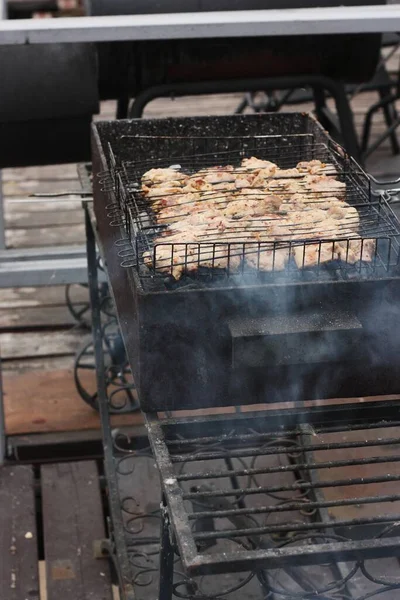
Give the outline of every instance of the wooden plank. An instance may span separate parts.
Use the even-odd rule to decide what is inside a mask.
[[[12,288],[2,289],[0,293],[0,309],[46,306],[56,306],[65,305],[65,288],[62,286],[48,286],[38,288],[30,287]],[[88,288],[78,285],[74,285],[70,290],[73,302],[82,303],[88,302],[89,298]]]
[[[41,467],[42,498],[47,592],[47,600],[112,600],[111,580],[108,559],[94,559],[93,542],[105,538],[105,529],[96,463],[92,461],[88,462],[54,464]]]
[[[44,180],[27,179],[19,181],[10,180],[3,183],[3,193],[5,197],[18,197],[41,193],[68,192],[74,192],[80,190],[80,182],[76,176],[76,179]]]
[[[69,225],[82,224],[84,217],[82,207],[82,197],[72,196],[67,199],[62,199],[43,200],[36,198],[29,198],[7,199],[5,202],[5,217],[7,229],[14,228],[30,229],[36,227],[46,227],[56,225]]]
[[[30,433],[72,431],[94,430],[99,428],[100,424],[98,413],[89,407],[80,397],[75,388],[72,370],[72,363],[70,368],[57,368],[57,363],[49,364],[47,371],[39,370],[41,365],[32,363],[37,372],[28,369],[25,373],[19,366],[16,372],[3,372],[6,428],[9,435],[16,435]],[[140,412],[132,415],[113,416],[111,420],[114,428],[125,425],[139,425],[143,422]],[[176,416],[198,416],[210,414],[231,414],[235,409],[227,407],[222,409],[217,408],[205,410],[176,412]],[[83,380],[85,386],[89,389],[95,385],[93,372],[87,371]],[[261,410],[267,408],[259,405],[242,407],[242,411]],[[361,403],[367,400],[383,400],[387,397],[381,397],[370,399],[360,399]],[[268,405],[269,409],[277,406]]]
[[[28,230],[40,228],[81,225],[84,221],[83,212],[80,207],[76,211],[71,210],[65,211],[58,210],[54,206],[51,211],[45,212],[46,211],[36,212],[20,211],[11,215],[7,211],[5,212],[6,222],[6,226],[8,230],[15,229],[23,229]]]
[[[57,370],[17,372],[13,373],[3,372],[4,404],[5,412],[6,430],[9,435],[46,432],[77,431],[99,429],[100,421],[98,413],[83,401],[77,392],[74,382],[72,368],[72,358],[70,368]],[[129,415],[114,415],[111,420],[113,427],[143,424],[143,420],[140,413]],[[87,371],[83,380],[88,389],[95,385],[93,372]]]
[[[40,357],[21,360],[19,359],[6,361],[2,363],[2,374],[19,375],[35,372],[42,372],[57,370],[63,370],[70,371],[72,361],[71,356],[59,356],[55,357]]]
[[[39,600],[38,560],[34,490],[33,485],[34,481],[32,468],[28,466],[14,466],[0,469],[0,594],[0,599],[5,600]]]
[[[178,117],[187,116],[204,116],[215,115],[232,114],[237,107],[241,100],[243,94],[218,94],[220,95],[196,96],[189,96],[172,100],[168,98],[157,99],[149,103],[145,109],[144,114],[145,118],[154,118],[164,116],[174,116]]]
[[[79,225],[52,227],[40,227],[33,229],[15,229],[6,231],[6,243],[9,248],[27,248],[52,246],[65,244],[69,245],[78,244],[82,244],[85,240],[84,224]]]
[[[56,448],[59,446],[76,446],[75,450],[80,450],[88,443],[98,443],[102,448],[102,434],[100,429],[93,430],[58,432],[18,435],[8,436],[8,442],[11,448],[18,448],[18,458],[21,460],[21,449],[26,449],[27,453],[33,448]],[[127,438],[147,437],[147,430],[143,424],[127,426],[122,426],[118,427],[119,433]],[[54,463],[57,456],[53,454],[52,458]],[[79,458],[85,455],[80,451]],[[28,460],[32,460],[31,454]]]
[[[81,330],[75,329],[59,332],[37,332],[27,333],[23,332],[11,333],[0,333],[0,347],[3,360],[20,358],[19,359],[43,356],[70,355],[74,355],[82,345],[85,335]]]
[[[4,169],[2,173],[3,181],[39,180],[61,180],[77,179],[77,171],[76,164],[72,163],[73,164],[28,167],[18,168],[12,168]]]
[[[43,197],[31,197],[29,196],[13,198],[9,198],[5,200],[5,210],[8,216],[22,214],[39,212],[78,211],[82,212],[82,200],[81,196],[73,195],[65,197],[59,197],[43,199]]]
[[[76,325],[76,321],[69,311],[66,305],[62,306],[52,306],[48,307],[20,308],[5,310],[0,310],[0,329],[7,329],[20,330],[26,328],[62,328],[67,328]]]
[[[374,446],[367,447],[363,446],[363,442],[368,441],[391,439],[397,435],[396,428],[386,428],[366,431],[358,431],[328,434],[318,434],[318,443],[358,443],[359,447],[315,452],[314,457],[316,462],[366,459],[378,457],[383,458],[390,455],[398,455],[398,445]],[[363,464],[355,466],[324,469],[318,470],[318,478],[321,483],[329,482],[339,479],[344,479],[376,477],[383,474],[400,475],[400,462],[395,462],[379,464]],[[371,496],[395,495],[399,494],[399,481],[389,481],[377,484],[363,484],[327,488],[323,490],[324,498],[329,501],[359,498]],[[372,518],[385,515],[398,515],[400,511],[400,501],[368,504],[357,503],[350,506],[342,506],[330,507],[328,511],[331,517],[338,520],[345,519]]]
[[[107,119],[115,119],[117,108],[117,102],[113,100],[108,100],[100,103],[100,110],[99,114],[93,116],[93,121],[101,121]]]

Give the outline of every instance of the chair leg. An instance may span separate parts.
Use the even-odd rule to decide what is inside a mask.
[[[349,155],[353,157],[357,161],[361,161],[361,154],[354,123],[353,115],[349,101],[346,93],[344,84],[337,82],[333,82],[330,90],[334,98],[336,106],[342,140],[345,148]]]
[[[332,137],[342,143],[342,136],[340,124],[338,117],[332,113],[332,111],[326,106],[326,100],[325,89],[320,87],[315,87],[313,91],[316,115],[319,121]]]
[[[235,108],[234,114],[243,114],[244,110],[249,106],[249,94],[246,93],[243,97],[240,103],[236,109]]]
[[[394,102],[392,103],[384,103],[382,107],[387,127],[390,128],[398,117]],[[390,135],[390,140],[393,154],[399,154],[400,149],[396,132],[392,131]],[[391,94],[391,86],[387,86],[379,89],[379,95],[381,100],[383,100]]]
[[[129,103],[129,97],[127,96],[121,96],[117,101],[117,109],[116,118],[119,119],[125,119],[128,117]]]
[[[394,135],[396,131],[400,124],[400,117],[398,117],[384,133],[368,148],[363,156],[365,158],[371,154],[389,137],[394,133]]]
[[[361,151],[363,155],[369,153],[368,147],[373,117],[380,109],[384,109],[385,105],[390,105],[394,106],[395,101],[399,98],[397,95],[390,94],[371,106],[367,112],[364,122],[363,130],[361,147]],[[389,137],[395,136],[397,141],[397,137],[395,131],[396,128],[393,129],[393,125],[397,120],[398,118],[397,111],[394,120],[391,116],[390,123],[391,124],[387,123],[388,127],[387,132],[385,132],[385,140],[389,131]]]
[[[331,130],[331,124],[329,120],[326,115],[326,102],[324,90],[320,87],[314,87],[313,91],[316,115],[318,120],[323,126],[326,129],[330,132]]]

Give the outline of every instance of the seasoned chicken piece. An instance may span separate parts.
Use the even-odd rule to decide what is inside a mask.
[[[161,190],[161,189],[174,187],[175,188],[182,188],[186,181],[185,179],[178,179],[174,180],[169,180],[165,181],[155,184],[151,187],[153,188],[155,187]]]
[[[245,215],[249,215],[254,214],[255,211],[259,210],[263,210],[263,206],[261,204],[261,200],[255,200],[248,198],[250,199],[236,199],[228,203],[225,207],[221,209],[223,214],[226,216],[233,217],[237,216],[241,217]]]
[[[242,201],[246,202],[251,201],[256,201],[261,203],[267,211],[271,210],[275,211],[279,209],[282,201],[279,197],[266,191],[256,190],[252,188],[244,188],[234,196],[232,200],[235,201]]]
[[[238,269],[241,263],[243,252],[242,245],[230,244],[218,242],[208,244],[206,240],[202,239],[202,234],[206,235],[206,231],[196,230],[187,228],[186,232],[180,231],[169,236],[157,238],[154,242],[155,246],[154,250],[146,252],[143,256],[145,264],[150,267],[155,267],[159,271],[173,276],[176,280],[180,279],[185,272],[194,272],[200,267],[220,269],[228,269],[233,272]],[[197,236],[198,242],[194,242]]]
[[[182,210],[197,202],[201,199],[199,194],[191,193],[185,194],[174,194],[154,199],[152,203],[152,208],[157,214],[157,216],[161,215],[162,211],[168,209],[172,212],[182,213]]]
[[[290,212],[300,212],[309,208],[307,198],[304,194],[295,193],[297,194],[289,194],[284,197],[280,196],[277,196],[281,203],[279,209],[279,211],[283,213]]]
[[[183,181],[189,177],[184,174],[179,172],[179,170],[171,168],[155,168],[150,170],[143,174],[142,179],[142,185],[148,186],[152,186],[156,184],[164,183],[170,181]]]
[[[307,173],[312,173],[313,170],[316,169],[320,170],[326,167],[326,164],[322,162],[319,160],[313,160],[309,161],[302,161],[297,164],[296,167],[300,172]]]
[[[306,208],[300,211],[295,211],[289,212],[286,216],[287,222],[296,227],[302,228],[305,232],[308,231],[313,224],[319,224],[327,219],[327,214],[324,210]]]
[[[275,247],[275,251],[273,243],[266,243],[256,244],[248,243],[246,246],[245,256],[246,264],[260,271],[281,271],[285,269],[289,261],[290,256],[289,247]]]
[[[276,179],[281,178],[283,179],[288,178],[301,177],[301,173],[300,172],[297,168],[281,169],[278,168],[275,172],[273,176]]]
[[[235,183],[229,182],[225,182],[223,183],[219,183],[213,184],[211,193],[215,192],[223,192],[236,191],[236,187]],[[218,197],[218,193],[214,194]]]
[[[148,189],[146,196],[150,199],[155,199],[171,195],[171,196],[181,194],[183,188],[179,187],[168,187],[166,186],[164,187],[155,186]]]
[[[227,166],[222,166],[206,168],[199,171],[194,177],[199,177],[204,179],[208,183],[214,184],[234,182],[236,178],[234,171],[234,168],[231,164]]]
[[[322,242],[314,244],[305,241],[304,243],[293,247],[293,253],[297,268],[312,267],[338,258],[334,241],[330,242]],[[294,237],[300,240],[310,240],[315,239],[319,240],[334,239],[339,237],[337,224],[334,220],[326,218],[325,220],[311,224],[308,230],[302,230],[298,228]]]
[[[240,199],[240,198],[231,201],[225,208],[221,209],[223,214],[226,216],[236,217],[253,216],[262,216],[280,206],[280,201],[277,201],[275,197],[266,195],[258,198],[251,196]]]
[[[215,269],[229,269],[231,272],[237,270],[241,263],[241,258],[242,254],[236,246],[223,243],[208,244],[203,241],[201,244],[188,244],[179,251],[176,256],[174,252],[173,264],[171,273],[175,279],[179,279],[184,272],[192,272],[197,270],[201,267],[205,267]]]
[[[252,173],[238,173],[236,174],[235,183],[235,187],[238,189],[247,188],[251,187],[256,177],[256,175]]]
[[[212,191],[213,187],[211,183],[206,181],[203,177],[196,176],[196,177],[192,176],[190,179],[185,181],[185,185],[182,189],[185,194],[185,192],[208,191]]]
[[[185,232],[187,230],[191,230],[198,234],[208,235],[209,230],[222,231],[230,226],[231,221],[222,217],[220,212],[214,209],[210,209],[203,211],[194,213],[182,218],[180,218],[169,226],[169,229],[174,232],[179,231]]]
[[[262,169],[269,172],[269,176],[273,175],[277,168],[277,165],[269,161],[259,159],[255,157],[250,158],[242,160],[241,166],[247,169],[255,170],[258,169]]]
[[[239,254],[243,254],[243,243],[250,241],[258,240],[259,232],[255,232],[248,230],[244,230],[236,231],[235,228],[227,228],[222,231],[209,231],[204,238],[206,242],[209,241],[226,243],[230,244],[229,248],[230,252],[234,246],[236,256],[238,248],[240,245],[240,250]],[[242,244],[234,244],[239,239]]]
[[[247,266],[266,271],[283,270],[289,262],[291,253],[299,268],[310,267],[338,258],[354,263],[360,260],[372,260],[375,245],[369,240],[363,242],[358,234],[360,218],[357,210],[344,201],[346,187],[344,183],[335,179],[336,171],[334,167],[317,160],[300,162],[295,168],[280,169],[273,163],[253,157],[243,160],[241,166],[212,167],[187,176],[174,169],[152,169],[143,176],[143,194],[152,206],[158,223],[167,226],[155,241],[155,253],[145,253],[144,260],[150,267],[155,262],[156,270],[171,274],[178,280],[184,272],[192,272],[202,267],[237,270],[245,259]],[[273,252],[273,240],[283,242]],[[329,239],[336,240],[331,242],[316,242]],[[351,239],[342,241],[342,237]]]
[[[278,241],[283,239],[288,240],[292,239],[292,229],[291,224],[289,219],[283,218],[279,218],[281,219],[272,220],[267,224],[268,228],[268,234],[272,237],[270,238]]]
[[[162,208],[157,214],[157,222],[162,223],[166,222],[170,223],[174,220],[196,213],[200,213],[206,210],[215,208],[215,204],[211,202],[200,201],[198,202],[193,202],[183,203],[168,207]]]
[[[293,195],[303,199],[303,202],[306,203],[309,208],[313,207],[317,209],[323,210],[327,210],[333,207],[338,207],[349,206],[347,203],[333,196],[326,196],[323,194],[302,194],[298,194]]]
[[[274,175],[271,175],[268,169],[261,169],[253,180],[251,186],[251,187],[265,189],[265,188],[272,189],[271,186],[274,187],[284,188],[286,182],[286,188],[289,183],[291,178],[278,177]]]
[[[292,251],[294,256],[295,262],[298,268],[311,267],[317,266],[319,264],[325,263],[338,258],[334,242],[326,242],[315,244],[306,242],[304,243],[293,247]]]
[[[241,219],[237,219],[233,222],[237,224],[245,223],[248,227],[252,228],[257,227],[263,227],[265,223],[268,225],[272,224],[274,225],[279,224],[283,226],[287,222],[284,216],[273,211],[266,211],[261,217],[257,216],[246,216]]]
[[[350,240],[341,240],[335,243],[335,249],[340,259],[350,264],[353,264],[359,261],[370,262],[372,261],[375,255],[375,249],[376,243],[374,239],[363,239],[355,235],[353,236],[349,236]]]
[[[160,196],[164,194],[173,193],[181,193],[182,189],[181,183],[178,181],[169,181],[159,185],[158,184],[150,187],[146,186],[142,186],[142,190],[143,195],[149,198]]]
[[[333,177],[315,175],[305,176],[305,188],[313,192],[327,194],[331,193],[336,196],[340,199],[343,199],[346,193],[346,184],[333,178]]]
[[[299,192],[298,184],[294,184],[293,180],[289,179],[276,179],[278,180],[271,179],[265,183],[259,182],[256,179],[252,187],[257,187],[256,183],[261,183],[260,184],[260,187],[264,187],[270,192],[278,195],[283,194],[289,194]]]
[[[251,187],[246,187],[248,188],[241,188],[240,190],[236,190],[235,194],[234,195],[236,199],[244,199],[242,198],[251,199],[263,199],[268,195],[268,191],[264,188],[260,189],[256,189]]]
[[[324,163],[319,160],[312,160],[310,161],[303,161],[298,163],[296,167],[301,173],[308,173],[314,175],[329,175],[333,176],[337,175],[337,171],[333,164],[328,164]]]
[[[269,194],[265,196],[264,201],[267,211],[271,210],[274,211],[279,211],[281,206],[281,198],[272,194]]]
[[[151,268],[154,267],[159,271],[172,276],[177,280],[181,278],[182,274],[186,271],[197,269],[203,253],[201,243],[195,243],[195,232],[188,230],[185,233],[181,231],[165,237],[159,237],[154,240],[154,249],[144,253],[143,257],[145,264]]]
[[[234,199],[234,197],[237,192],[235,185],[232,183],[226,183],[224,184],[217,184],[212,186],[212,190],[208,191],[202,191],[201,193],[202,199],[206,199],[208,201],[213,201],[217,209],[222,208],[227,205],[227,203]]]
[[[357,231],[359,227],[360,221],[359,214],[357,209],[343,202],[344,205],[337,204],[332,206],[326,211],[329,217],[330,218],[339,222],[339,226],[342,231],[348,233],[352,231]]]
[[[219,244],[206,245],[208,244],[202,245],[197,267],[198,266],[217,269],[228,269],[233,272],[237,270],[240,266],[242,258],[242,252],[241,245],[229,244],[229,245],[217,243]]]

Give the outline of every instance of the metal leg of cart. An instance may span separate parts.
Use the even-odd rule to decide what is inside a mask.
[[[125,538],[125,533],[119,497],[117,476],[115,468],[113,451],[114,445],[112,436],[110,420],[109,403],[107,395],[101,324],[101,303],[99,295],[98,267],[94,226],[91,220],[88,206],[88,202],[84,202],[88,268],[88,276],[91,306],[93,342],[96,367],[96,375],[98,394],[98,404],[103,440],[105,474],[107,482],[111,521],[111,528],[110,555],[118,575],[121,596],[121,600],[134,600],[134,595],[131,572]]]
[[[160,549],[159,591],[159,600],[171,600],[173,592],[173,573],[174,553],[170,538],[171,532],[170,532],[168,511],[165,498],[163,496],[161,514]]]

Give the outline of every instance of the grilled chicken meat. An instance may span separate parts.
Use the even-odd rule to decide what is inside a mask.
[[[245,266],[265,271],[283,271],[292,258],[300,270],[333,260],[340,260],[353,264],[359,261],[373,261],[375,246],[373,239],[364,240],[359,236],[360,218],[357,209],[346,202],[346,184],[336,178],[338,174],[334,165],[315,160],[299,162],[295,167],[281,169],[273,162],[252,157],[243,159],[239,167],[231,165],[204,168],[195,173],[185,174],[178,167],[151,169],[142,176],[142,193],[151,207],[158,224],[165,226],[154,241],[154,249],[144,254],[145,263],[178,279],[186,272],[196,271],[201,267],[228,269],[233,272]]]

